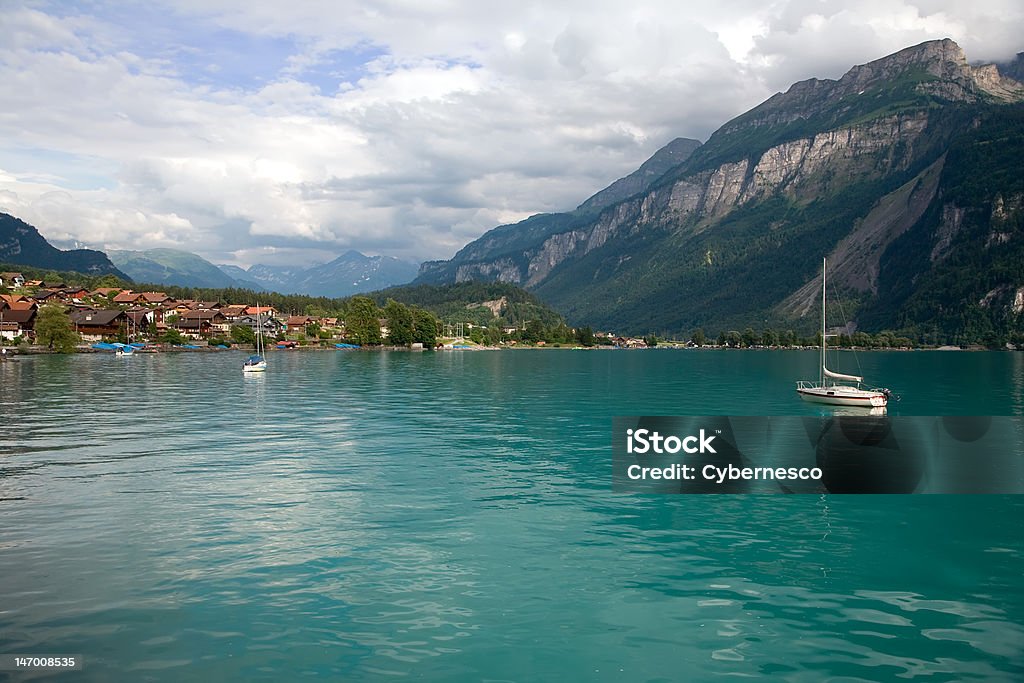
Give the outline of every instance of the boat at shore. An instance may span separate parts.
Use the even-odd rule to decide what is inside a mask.
[[[819,381],[797,381],[796,391],[804,401],[821,404],[839,406],[871,408],[885,408],[892,396],[892,391],[884,388],[866,388],[863,384],[863,377],[839,373],[828,369],[826,365],[826,334],[825,319],[826,301],[825,284],[827,263],[823,258],[822,285],[822,305],[820,359]]]

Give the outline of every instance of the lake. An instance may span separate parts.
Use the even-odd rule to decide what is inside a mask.
[[[0,366],[0,654],[78,654],[84,666],[51,677],[63,681],[295,680],[562,681],[710,681],[738,675],[795,681],[1024,680],[1024,496],[654,496],[611,493],[611,419],[620,415],[802,415],[824,410],[796,398],[794,382],[817,377],[817,351],[578,350],[470,352],[270,352],[267,374],[242,376],[242,352],[31,357]],[[1024,415],[1024,353],[876,352],[840,355],[839,371],[859,373],[903,396],[890,415]]]

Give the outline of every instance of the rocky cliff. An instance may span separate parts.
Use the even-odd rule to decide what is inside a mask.
[[[699,325],[719,327],[754,318],[795,325],[808,311],[821,256],[829,256],[836,286],[854,291],[867,317],[879,324],[895,324],[900,315],[886,299],[894,279],[883,272],[901,259],[888,257],[896,246],[910,247],[904,238],[924,221],[931,225],[923,268],[930,269],[957,245],[963,207],[947,198],[964,169],[949,170],[949,149],[1003,125],[1021,109],[1024,87],[994,65],[971,66],[957,44],[941,39],[853,68],[839,80],[809,80],[797,84],[723,126],[703,145],[647,183],[645,189],[614,201],[588,201],[599,213],[554,214],[495,229],[459,252],[451,261],[425,265],[420,278],[456,281],[495,279],[528,286],[576,321],[633,330],[684,331]],[[1015,229],[993,229],[993,244],[1002,246],[1017,240]],[[982,189],[972,194],[970,202],[996,201]],[[958,165],[980,163],[961,154],[953,157]],[[902,282],[899,297],[908,298],[915,288]],[[1002,206],[1011,213],[1013,204],[1004,195]],[[987,170],[1005,175],[1012,168]],[[594,198],[617,196],[606,191]]]

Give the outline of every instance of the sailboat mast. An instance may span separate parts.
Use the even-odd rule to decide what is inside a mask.
[[[825,312],[826,302],[826,287],[825,283],[826,277],[826,258],[823,256],[822,285],[822,314],[821,337],[821,352],[820,375],[819,382],[820,386],[825,386],[825,377],[824,373],[826,356],[826,352],[825,348],[826,342],[826,316]]]

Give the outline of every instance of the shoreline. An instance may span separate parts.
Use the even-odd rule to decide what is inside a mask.
[[[819,346],[789,347],[737,347],[705,345],[701,347],[664,344],[653,347],[639,348],[628,348],[600,345],[590,347],[574,346],[532,346],[526,345],[504,346],[468,346],[457,348],[413,348],[402,346],[377,346],[343,349],[326,346],[298,346],[286,349],[266,348],[265,353],[310,352],[403,352],[417,353],[421,352],[482,351],[601,351],[738,351],[747,352],[814,351],[820,350]],[[943,346],[939,347],[886,347],[878,348],[850,347],[829,347],[831,351],[852,352],[1018,352],[1024,349],[993,349],[981,347],[962,347]],[[134,352],[141,355],[160,353],[199,353],[234,352],[253,353],[255,349],[238,346],[223,348],[204,346],[196,348],[148,346]],[[63,355],[60,351],[33,345],[26,348],[4,347],[7,353],[0,357],[0,363],[21,356],[52,355]],[[110,351],[90,346],[78,346],[66,355],[88,354],[113,355]]]

